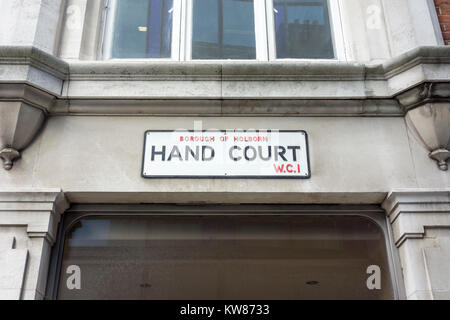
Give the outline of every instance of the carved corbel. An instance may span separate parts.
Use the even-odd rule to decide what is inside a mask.
[[[21,157],[21,153],[34,139],[45,122],[47,111],[46,109],[54,103],[54,97],[37,89],[24,84],[0,84],[0,158],[3,162],[3,168],[6,170],[11,170],[15,161]]]
[[[439,169],[444,171],[448,171],[448,161],[450,158],[450,83],[424,83],[399,95],[397,99],[406,112],[406,121],[408,126],[418,137],[429,152],[429,157],[437,162]]]

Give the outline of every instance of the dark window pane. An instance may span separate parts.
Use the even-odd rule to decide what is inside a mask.
[[[172,22],[172,8],[173,0],[117,0],[117,6],[115,14],[112,53],[112,58],[169,58],[171,54]]]
[[[259,216],[137,216],[93,217],[80,219],[66,235],[58,293],[58,299],[300,299],[393,299],[393,293],[383,232],[376,224],[367,218],[355,216]],[[367,268],[373,265],[380,266],[381,290],[371,290],[367,289]],[[69,290],[66,284],[71,274],[66,273],[67,267],[77,265],[81,271],[81,290]]]
[[[193,16],[192,59],[256,59],[254,15],[253,0],[194,0]]]
[[[274,14],[277,58],[321,58],[325,59],[334,58],[333,45],[332,41],[330,24],[327,1],[323,0],[310,1],[304,0],[274,0]]]

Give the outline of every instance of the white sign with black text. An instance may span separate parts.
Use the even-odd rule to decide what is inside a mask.
[[[306,132],[301,130],[239,131],[227,130],[199,131],[177,130],[148,130],[145,135],[142,176],[146,178],[284,178],[301,179],[310,178],[310,170],[308,148],[308,137]]]

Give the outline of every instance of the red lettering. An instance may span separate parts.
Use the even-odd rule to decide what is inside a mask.
[[[284,171],[284,164],[276,166],[278,165],[274,164],[274,166],[276,173],[283,173]]]

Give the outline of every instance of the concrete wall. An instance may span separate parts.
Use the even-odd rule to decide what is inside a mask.
[[[111,201],[116,202],[130,201],[139,202],[191,201],[258,202],[327,203],[333,202],[362,203],[380,203],[388,190],[395,188],[417,188],[423,187],[450,188],[448,173],[436,170],[434,162],[426,156],[426,152],[407,131],[403,118],[325,118],[304,117],[256,118],[234,118],[118,117],[61,116],[49,118],[41,136],[23,153],[23,159],[17,161],[13,171],[0,171],[0,187],[55,187],[62,188],[70,200],[79,202],[77,195],[81,192],[131,192],[134,196],[105,198],[92,195],[82,201],[97,202]],[[174,179],[148,180],[140,178],[144,130],[194,128],[194,121],[202,121],[203,129],[228,129],[233,128],[252,129],[303,129],[309,133],[312,176],[311,180],[208,180]],[[225,201],[220,193],[240,193]],[[217,194],[219,198],[198,194],[202,192]],[[268,197],[249,196],[253,193],[272,195]],[[335,198],[319,197],[322,195],[335,194]],[[180,197],[177,193],[183,193],[187,197]]]

